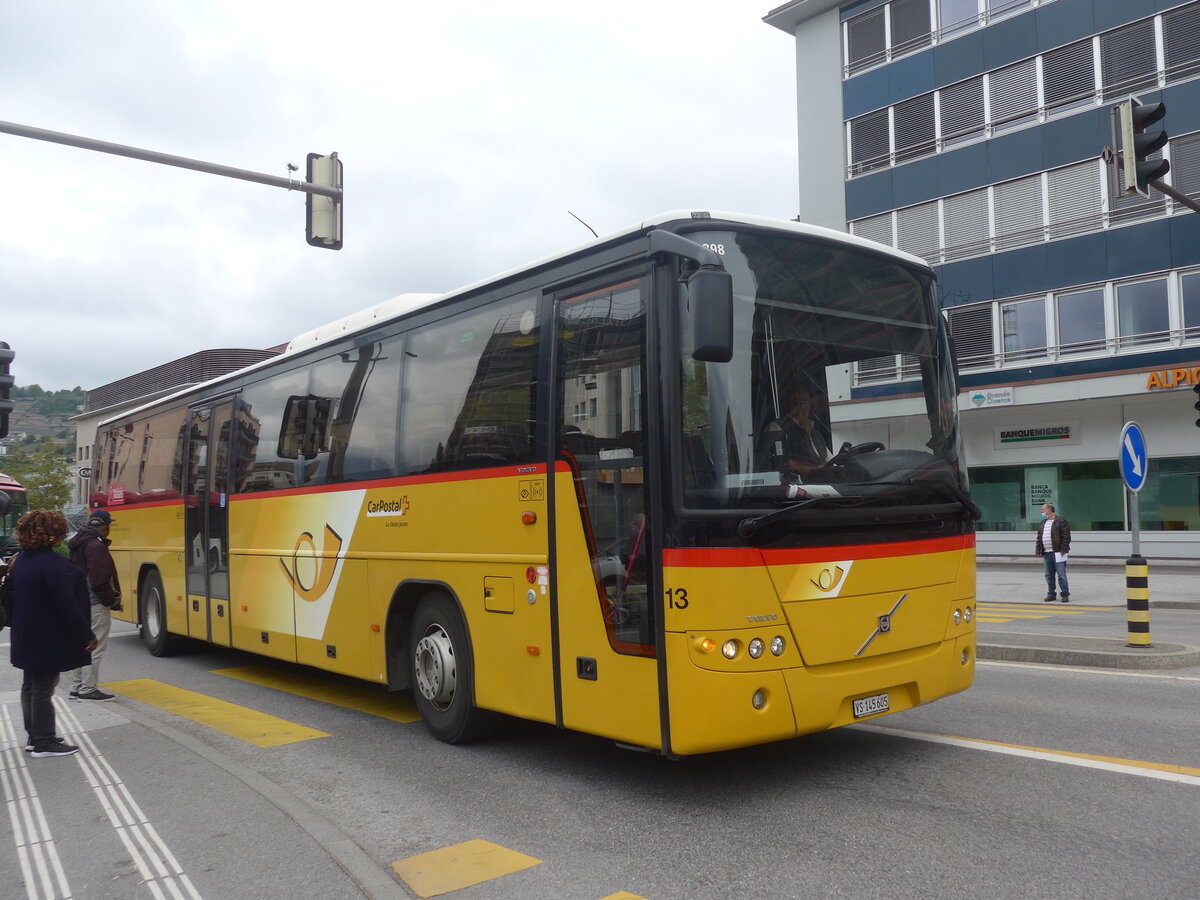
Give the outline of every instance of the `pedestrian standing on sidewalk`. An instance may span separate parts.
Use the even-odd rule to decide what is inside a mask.
[[[37,758],[65,756],[76,753],[79,747],[68,744],[57,736],[53,694],[62,672],[87,664],[96,642],[89,625],[88,594],[83,572],[52,550],[64,540],[70,526],[59,512],[35,510],[22,517],[16,528],[20,551],[10,563],[10,576],[13,582],[11,660],[13,666],[25,670],[21,691],[21,707],[27,736],[25,750]]]
[[[1042,523],[1037,528],[1036,552],[1044,561],[1047,590],[1044,602],[1054,602],[1056,598],[1055,582],[1056,576],[1062,602],[1068,604],[1070,593],[1066,569],[1071,540],[1071,534],[1068,520],[1056,514],[1054,504],[1046,503],[1041,508]]]
[[[73,699],[96,702],[112,700],[114,696],[97,688],[100,663],[107,646],[112,620],[111,611],[121,609],[119,580],[114,562],[108,548],[111,542],[108,537],[113,518],[106,510],[92,510],[86,525],[69,540],[70,559],[85,573],[91,608],[91,629],[97,641],[90,663],[72,672],[72,685],[69,696]]]

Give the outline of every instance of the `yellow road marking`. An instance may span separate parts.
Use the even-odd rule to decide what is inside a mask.
[[[103,687],[203,725],[260,747],[273,747],[329,736],[328,734],[263,713],[149,679],[105,683]]]
[[[211,671],[212,673],[263,686],[402,723],[412,723],[420,720],[420,715],[411,699],[407,696],[375,692],[365,685],[343,685],[300,673],[288,673],[261,666],[249,666]]]
[[[863,724],[850,727],[883,734],[994,752],[1092,768],[1200,786],[1200,768],[1094,755],[1069,751],[1053,750],[979,739],[961,738],[938,734],[897,729],[884,726],[872,726]]]
[[[625,891],[621,891],[616,893],[608,895],[600,900],[647,900],[647,898]]]
[[[425,898],[436,896],[499,878],[541,864],[540,860],[483,840],[473,840],[393,862],[390,867],[419,896]]]

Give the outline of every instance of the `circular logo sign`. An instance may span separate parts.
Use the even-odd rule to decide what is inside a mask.
[[[90,478],[92,474],[92,469],[88,466],[83,466],[78,469],[78,473],[79,477],[84,478]]]

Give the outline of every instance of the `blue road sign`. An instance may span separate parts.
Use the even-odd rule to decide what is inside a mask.
[[[1148,453],[1146,439],[1139,426],[1133,422],[1126,422],[1121,433],[1119,449],[1119,464],[1122,478],[1127,488],[1135,493],[1141,490],[1145,483],[1148,473]]]

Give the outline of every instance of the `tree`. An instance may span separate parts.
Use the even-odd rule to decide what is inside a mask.
[[[60,510],[67,505],[70,497],[70,471],[67,461],[57,453],[52,444],[45,444],[32,453],[20,445],[12,447],[12,452],[3,459],[6,473],[17,479],[26,490],[30,509]]]

